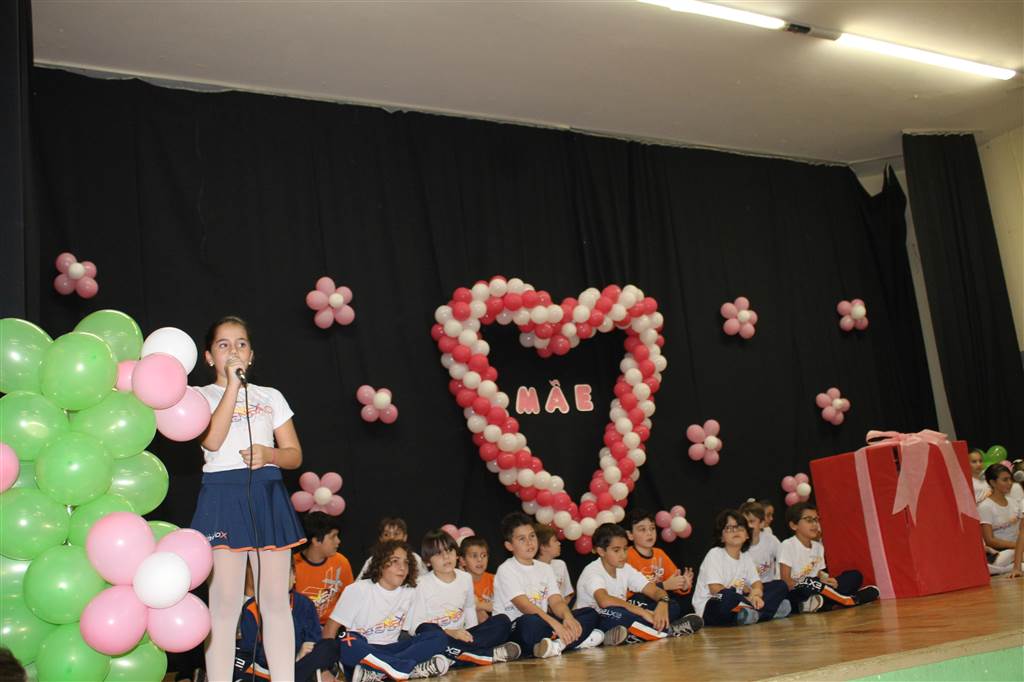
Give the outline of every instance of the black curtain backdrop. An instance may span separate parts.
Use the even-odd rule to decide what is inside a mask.
[[[939,358],[953,421],[958,436],[983,449],[997,443],[1005,446],[1014,458],[1024,454],[1024,373],[979,156],[974,135],[958,135],[903,135],[903,147],[916,234],[918,239]]]
[[[857,448],[869,428],[916,429],[937,426],[904,244],[903,194],[891,176],[880,196],[869,198],[849,169],[707,151],[659,147],[551,130],[239,93],[208,94],[162,89],[136,81],[95,80],[54,70],[36,72],[35,112],[41,162],[43,241],[38,254],[43,326],[56,336],[92,310],[115,307],[135,317],[146,332],[172,324],[200,339],[210,321],[232,312],[251,320],[256,354],[253,380],[280,388],[291,404],[306,458],[302,470],[337,471],[344,476],[343,552],[361,562],[382,514],[406,517],[415,542],[428,529],[448,522],[471,526],[498,544],[498,519],[519,505],[479,460],[429,334],[435,308],[449,300],[453,289],[496,274],[518,276],[561,299],[594,285],[634,283],[661,302],[668,362],[644,469],[629,504],[658,510],[684,504],[695,534],[666,548],[678,562],[696,566],[708,547],[713,515],[752,496],[782,499],[781,476],[807,470],[809,459]],[[502,388],[514,398],[517,386],[535,386],[544,400],[550,382],[592,384],[598,409],[590,413],[517,415],[533,449],[578,500],[594,470],[622,348],[618,332],[586,342],[566,357],[543,360],[518,345],[517,330],[495,326],[485,330]],[[152,517],[188,523],[201,477],[199,445],[156,441],[152,447],[172,472],[170,495]],[[355,324],[323,331],[315,328],[303,297],[324,273],[354,289]],[[99,264],[100,295],[89,301],[52,293],[52,258],[64,248]],[[688,460],[685,427],[709,417],[722,422],[723,458],[715,469]],[[354,390],[363,383],[391,388],[401,415],[394,425],[362,423]],[[749,342],[723,335],[719,305],[745,294],[761,318]],[[834,384],[853,402],[845,423],[838,429],[820,419],[814,395]],[[835,303],[855,296],[867,301],[871,326],[865,333],[841,333]],[[210,379],[202,365],[190,379],[201,385]],[[581,564],[568,542],[564,553],[577,568]]]

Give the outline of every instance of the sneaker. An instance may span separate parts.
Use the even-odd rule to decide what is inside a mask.
[[[858,605],[869,603],[878,599],[880,595],[878,588],[872,585],[863,587],[857,591],[854,597],[855,600]]]
[[[616,646],[621,644],[625,641],[629,634],[626,627],[620,625],[614,627],[603,633],[599,630],[593,631],[601,636],[601,643],[605,646]]]
[[[759,619],[759,614],[754,608],[742,608],[737,614],[736,623],[739,625],[748,625],[757,623]]]
[[[594,648],[600,646],[604,639],[604,632],[598,629],[593,629],[587,637],[582,640],[577,646],[578,649],[583,649]]]
[[[515,661],[520,658],[522,651],[520,645],[514,642],[508,642],[494,648],[492,655],[492,659],[494,663],[499,663]]]
[[[701,629],[704,624],[703,619],[695,613],[688,614],[670,623],[667,633],[670,637],[675,637],[693,634]]]
[[[444,675],[448,670],[452,664],[451,660],[442,655],[438,654],[429,659],[418,664],[414,667],[409,676],[411,678],[425,678]]]
[[[823,597],[819,594],[815,594],[810,597],[801,603],[799,609],[799,613],[813,613],[817,612],[822,608],[824,601]]]
[[[559,640],[555,640],[550,638],[544,638],[534,646],[533,652],[534,657],[542,659],[560,655],[564,647],[563,643]]]
[[[355,666],[351,682],[381,682],[388,679],[388,676],[384,673],[362,665]]]
[[[773,615],[773,619],[779,619],[784,618],[790,615],[792,611],[792,606],[788,599],[784,599],[779,605],[776,610],[775,614]]]

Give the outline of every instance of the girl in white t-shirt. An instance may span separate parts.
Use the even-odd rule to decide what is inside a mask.
[[[991,490],[984,478],[984,465],[983,461],[984,453],[976,449],[969,452],[969,462],[971,469],[973,490],[976,503],[979,504],[990,495]]]
[[[247,561],[259,570],[259,603],[270,673],[276,679],[294,679],[294,632],[289,599],[290,548],[305,541],[303,530],[281,480],[281,468],[292,469],[301,466],[302,454],[289,406],[278,390],[244,383],[239,373],[247,372],[254,359],[249,329],[243,319],[226,316],[213,325],[207,333],[204,359],[215,372],[215,382],[199,389],[209,403],[213,415],[202,439],[204,476],[191,527],[204,534],[213,546],[214,566],[210,589],[211,635],[205,656],[210,680],[232,680],[239,606],[242,601]]]
[[[415,595],[405,625],[407,631],[415,634],[441,629],[447,637],[446,655],[456,667],[479,666],[516,660],[522,655],[520,645],[510,641],[511,621],[506,614],[497,614],[478,624],[473,578],[470,574],[457,568],[457,544],[451,535],[441,530],[427,532],[421,544],[422,555],[431,568],[430,572],[418,578]]]
[[[335,638],[341,630],[339,641],[340,661],[345,673],[345,679],[354,682],[381,680],[385,676],[400,680],[443,675],[452,663],[443,655],[448,639],[443,631],[437,628],[400,640],[413,604],[416,585],[416,574],[410,570],[411,549],[405,542],[393,540],[377,544],[372,551],[366,579],[357,580],[343,591],[324,628],[323,635],[325,639]]]
[[[1013,483],[1010,471],[1003,464],[994,464],[985,469],[985,479],[991,489],[991,495],[978,505],[982,534],[986,546],[989,550],[990,573],[996,574],[1009,572],[1014,568],[1012,564],[1014,551],[1020,531],[1022,511],[1022,501],[1019,497],[1011,495]]]

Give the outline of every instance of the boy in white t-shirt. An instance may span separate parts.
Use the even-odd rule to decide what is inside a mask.
[[[342,632],[338,639],[341,665],[349,682],[374,682],[389,678],[401,680],[444,675],[452,664],[444,654],[448,639],[443,630],[435,629],[399,641],[415,594],[416,576],[411,572],[409,558],[413,553],[406,543],[393,540],[375,545],[367,571],[367,579],[358,580],[346,588],[337,602],[323,631],[324,639],[332,639]]]
[[[457,543],[446,531],[436,530],[427,533],[421,544],[422,555],[431,568],[431,572],[419,578],[414,599],[405,624],[408,632],[418,634],[433,629],[441,629],[448,638],[445,654],[457,667],[476,665],[481,666],[516,660],[522,655],[519,645],[509,640],[511,622],[507,615],[498,614],[478,624],[473,579],[469,573],[456,568],[457,556]]]
[[[573,584],[566,563],[559,558],[561,551],[561,543],[551,526],[535,523],[534,526],[538,542],[537,560],[550,565],[558,581],[559,591],[568,605],[572,602],[574,594]]]
[[[681,605],[670,598],[669,594],[628,563],[627,556],[629,542],[626,530],[612,522],[600,525],[593,535],[593,546],[599,557],[584,568],[579,578],[577,592],[577,606],[595,608],[601,617],[598,627],[605,632],[605,638],[614,641],[621,638],[621,634],[616,635],[616,630],[623,630],[628,636],[627,641],[652,641],[670,636],[690,635],[703,627],[703,620],[696,614],[683,615]],[[646,608],[626,600],[629,592],[642,594],[655,603],[654,609]]]
[[[827,610],[837,607],[850,607],[876,600],[880,594],[875,586],[862,587],[863,577],[859,571],[847,570],[835,579],[826,572],[824,545],[815,538],[820,537],[820,523],[816,507],[807,501],[791,505],[786,512],[786,519],[794,535],[781,543],[778,558],[780,576],[789,590],[789,599],[794,610],[803,613]]]
[[[578,647],[585,643],[596,645],[603,639],[603,633],[597,629],[598,614],[592,609],[570,610],[559,590],[557,579],[550,566],[536,560],[537,539],[531,518],[521,512],[513,512],[502,519],[502,530],[505,548],[514,555],[501,564],[495,575],[493,614],[505,614],[513,621],[512,640],[519,644],[524,654],[529,652],[538,658],[547,658]]]
[[[760,503],[748,501],[741,506],[739,510],[747,522],[751,535],[751,542],[747,552],[754,563],[762,582],[768,582],[779,579],[777,559],[780,542],[773,534],[764,532],[766,517],[764,508]]]

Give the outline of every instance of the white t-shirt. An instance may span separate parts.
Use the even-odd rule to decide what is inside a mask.
[[[364,636],[370,644],[390,644],[396,642],[405,625],[406,618],[414,599],[415,589],[404,585],[392,590],[387,590],[378,584],[368,580],[358,580],[346,588],[342,593],[331,614],[330,619]]]
[[[1021,501],[1015,498],[1008,497],[1006,506],[1000,506],[990,498],[983,500],[978,506],[978,511],[981,523],[991,526],[994,537],[1008,542],[1015,543],[1018,537],[1021,514]]]
[[[628,563],[616,570],[615,576],[610,575],[603,565],[602,561],[599,557],[587,565],[581,573],[577,585],[576,608],[599,608],[595,596],[597,589],[604,589],[609,596],[625,600],[628,592],[640,593],[649,582],[645,576]]]
[[[779,579],[777,560],[780,542],[774,535],[766,534],[762,531],[759,536],[758,544],[750,546],[747,552],[754,564],[762,581],[766,582]]]
[[[754,584],[761,581],[756,568],[747,553],[742,553],[738,559],[733,559],[723,547],[715,547],[708,552],[699,569],[692,602],[695,613],[702,615],[705,607],[711,596],[709,584],[721,584],[725,589],[732,588],[742,594],[748,593]]]
[[[567,597],[573,594],[573,586],[569,572],[566,564],[563,560],[555,558],[549,564],[555,574],[559,587],[559,592],[563,597]]]
[[[412,554],[414,558],[417,570],[417,580],[426,575],[429,571],[421,557],[417,553],[413,552]],[[372,557],[366,559],[355,580],[361,580],[365,578]]]
[[[531,565],[521,564],[515,557],[511,557],[500,565],[495,575],[494,586],[493,613],[505,613],[512,621],[523,615],[513,603],[512,599],[518,596],[526,596],[530,602],[544,612],[548,611],[548,600],[552,595],[560,594],[558,581],[551,566],[538,560],[534,560]]]
[[[271,447],[275,446],[274,431],[293,417],[293,413],[284,397],[277,389],[250,384],[248,386],[249,415],[252,431],[252,443]],[[245,390],[239,389],[230,427],[219,451],[210,451],[203,448],[205,462],[203,472],[216,472],[247,468],[239,452],[249,447],[249,435],[245,420],[246,411]],[[225,388],[213,383],[196,389],[207,399],[212,412],[216,409],[225,393]]]
[[[795,535],[780,543],[778,554],[778,563],[789,565],[791,578],[796,581],[806,577],[816,577],[818,573],[826,568],[824,547],[822,543],[812,539],[810,547],[805,547]]]
[[[454,580],[449,583],[443,582],[433,571],[418,579],[413,603],[406,620],[406,629],[412,634],[424,622],[434,623],[444,629],[472,628],[478,624],[472,575],[456,568]]]
[[[985,480],[976,478],[972,476],[972,480],[973,490],[976,502],[979,504],[990,495],[991,489]]]

